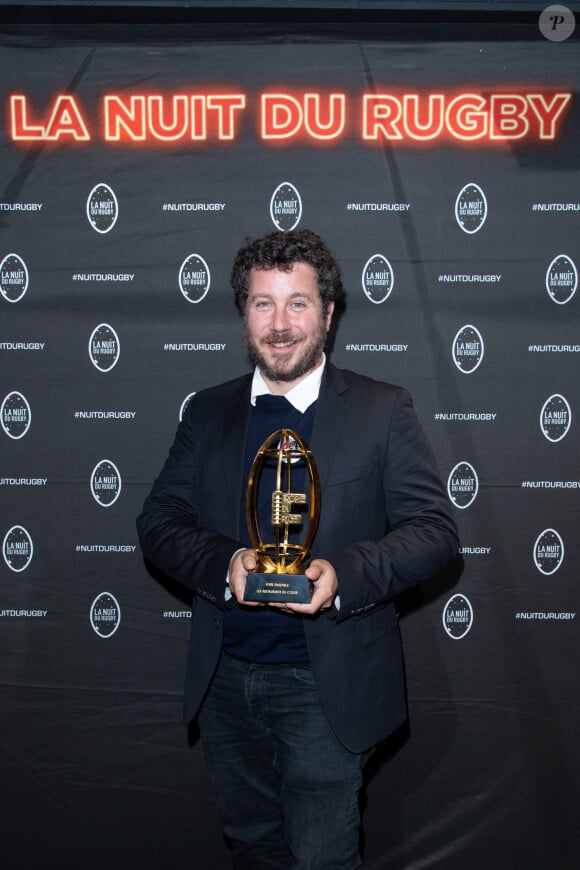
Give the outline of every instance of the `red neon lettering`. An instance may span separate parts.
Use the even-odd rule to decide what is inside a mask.
[[[245,95],[233,95],[175,95],[170,98],[157,95],[138,95],[127,98],[115,95],[106,95],[104,99],[105,139],[109,141],[143,141],[151,139],[168,142],[187,138],[193,140],[206,140],[208,121],[214,118],[217,126],[217,139],[230,140],[235,137],[235,112],[245,107]]]
[[[304,112],[306,132],[314,138],[322,140],[337,138],[343,131],[345,124],[345,94],[329,94],[325,108],[326,119],[322,120],[321,115],[321,95],[316,93],[309,93],[304,96]]]
[[[529,131],[529,122],[527,118],[528,102],[523,96],[512,94],[493,94],[490,99],[490,139],[514,139],[523,138]]]
[[[379,139],[379,137],[389,139],[402,139],[403,137],[397,125],[402,117],[402,104],[394,95],[363,95],[363,139]]]
[[[555,139],[566,110],[572,99],[572,92],[528,92],[518,89],[513,92],[469,93],[387,93],[362,95],[362,125],[360,131],[363,140],[419,143],[433,140],[492,143],[526,139],[538,141]],[[219,142],[236,139],[240,111],[246,108],[246,97],[243,93],[221,94],[103,95],[103,139],[112,142],[151,142],[204,141],[211,137]],[[337,140],[343,135],[347,124],[347,99],[344,93],[262,93],[261,98],[261,139],[266,140],[287,140],[297,137],[321,141]],[[12,94],[10,98],[10,134],[13,141],[87,141],[91,138],[75,97],[65,94],[56,97],[43,119],[32,115],[26,94]]]
[[[44,127],[37,125],[33,125],[29,124],[27,114],[27,98],[23,95],[13,95],[10,99],[11,123],[11,136],[12,140],[36,140],[44,138]]]
[[[154,137],[163,141],[170,141],[183,138],[186,134],[188,125],[188,100],[187,96],[174,95],[171,102],[171,111],[169,112],[162,96],[149,96],[148,101],[148,122],[149,130]]]
[[[463,94],[456,97],[450,102],[446,112],[446,126],[451,135],[461,140],[472,140],[484,137],[487,132],[487,115],[484,111],[486,102],[484,98],[476,94]]]
[[[262,139],[280,139],[289,138],[295,135],[301,127],[303,118],[301,105],[294,97],[282,94],[263,94],[261,104],[262,127],[261,134]]]
[[[208,110],[216,110],[218,117],[218,137],[222,140],[232,140],[235,135],[235,119],[234,115],[235,111],[245,108],[246,101],[244,95],[212,95],[207,98],[207,102]]]
[[[362,137],[367,140],[403,140],[426,141],[434,139],[453,139],[469,142],[484,140],[491,142],[528,138],[535,136],[540,139],[554,139],[556,134],[556,123],[571,99],[571,93],[544,94],[520,92],[516,93],[492,93],[487,98],[478,93],[442,94],[363,94]]]
[[[57,141],[64,136],[70,136],[77,141],[84,141],[89,140],[90,136],[79,109],[73,97],[69,95],[62,95],[56,98],[46,127],[37,124],[33,125],[28,123],[27,98],[23,95],[15,95],[10,98],[11,114],[11,136],[14,141],[25,140]]]
[[[326,97],[318,93],[306,93],[299,99],[290,94],[262,94],[261,105],[261,136],[263,140],[276,139],[288,139],[301,134],[317,140],[328,140],[338,138],[344,130],[346,120],[346,98],[344,94],[330,94]]]
[[[444,95],[436,94],[429,95],[428,99],[427,112],[422,105],[418,94],[406,94],[404,98],[404,115],[406,132],[411,138],[419,140],[429,140],[439,136],[443,127],[444,119]]]
[[[192,140],[205,140],[207,136],[206,109],[206,104],[205,97],[199,95],[191,97],[191,136]]]
[[[87,141],[90,137],[81,115],[72,96],[60,96],[56,102],[51,116],[47,126],[46,137],[49,140],[58,140],[62,135],[71,136],[78,141]]]
[[[125,139],[136,141],[143,141],[146,137],[146,126],[145,97],[139,96],[130,97],[127,104],[124,98],[113,95],[107,95],[104,99],[105,137],[106,141],[118,141]]]
[[[544,94],[528,94],[528,100],[532,108],[540,123],[540,139],[554,139],[556,134],[555,131],[556,121],[571,99],[572,93],[557,93],[552,95],[551,101],[547,103]]]

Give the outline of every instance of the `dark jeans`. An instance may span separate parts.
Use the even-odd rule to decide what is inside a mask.
[[[211,779],[215,789],[225,834],[231,848],[235,870],[353,870],[362,866],[359,851],[360,818],[358,796],[362,783],[362,767],[369,754],[354,754],[345,749],[335,736],[320,705],[310,668],[284,665],[256,665],[234,659],[223,654],[200,716],[200,730]]]

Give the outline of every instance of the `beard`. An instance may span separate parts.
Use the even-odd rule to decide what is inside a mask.
[[[290,329],[279,332],[272,331],[256,341],[250,336],[246,320],[243,321],[243,329],[250,359],[253,365],[257,366],[264,377],[275,382],[291,382],[301,377],[317,366],[324,348],[327,333],[325,316],[321,314],[317,329],[311,337],[305,339],[302,333],[295,334]],[[262,347],[275,342],[295,342],[299,342],[300,353],[290,363],[283,358],[278,358],[273,365],[269,363],[264,354]]]

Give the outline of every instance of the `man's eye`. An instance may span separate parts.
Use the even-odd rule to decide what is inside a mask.
[[[256,309],[261,310],[266,310],[269,306],[270,303],[266,300],[260,300],[255,303],[255,305]]]
[[[306,304],[302,301],[293,301],[292,306],[293,310],[303,310],[306,308]]]

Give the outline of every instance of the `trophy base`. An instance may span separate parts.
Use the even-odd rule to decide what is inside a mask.
[[[311,584],[309,578],[302,574],[285,574],[250,572],[247,577],[244,600],[254,602],[299,603],[309,604],[311,600]]]

